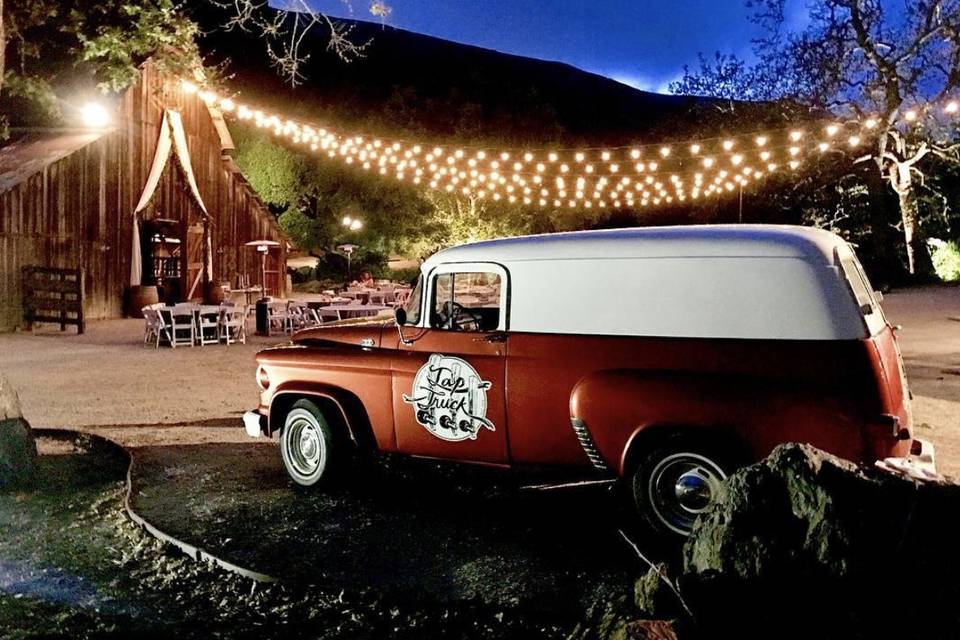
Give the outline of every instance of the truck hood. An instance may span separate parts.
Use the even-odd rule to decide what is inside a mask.
[[[299,331],[294,334],[292,340],[294,344],[310,344],[321,342],[369,347],[381,347],[382,337],[385,329],[393,326],[393,321],[384,322],[383,318],[365,318],[354,320],[344,321],[333,324]]]

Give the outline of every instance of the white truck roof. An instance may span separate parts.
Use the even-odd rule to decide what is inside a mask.
[[[693,225],[689,226],[654,227],[585,231],[514,237],[471,243],[440,251],[426,261],[426,267],[439,263],[485,261],[500,263],[530,260],[562,260],[594,258],[708,257],[713,256],[770,257],[791,257],[833,264],[835,247],[847,244],[841,238],[825,230],[789,225]]]
[[[748,339],[835,340],[863,339],[871,332],[835,255],[853,256],[845,240],[827,231],[788,225],[702,225],[586,231],[510,238],[473,243],[444,250],[429,258],[422,267],[425,275],[439,265],[493,263],[504,266],[511,284],[504,316],[504,326],[512,331],[575,334]]]

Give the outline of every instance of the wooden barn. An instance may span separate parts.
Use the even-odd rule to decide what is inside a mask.
[[[78,269],[84,276],[83,314],[87,320],[122,316],[132,277],[141,279],[141,285],[159,285],[160,295],[168,301],[199,299],[222,284],[235,289],[260,285],[261,257],[246,242],[269,239],[280,245],[268,252],[266,286],[268,295],[285,296],[287,240],[272,215],[228,155],[234,144],[220,114],[171,78],[163,78],[150,62],[143,66],[139,80],[121,96],[110,128],[101,130],[18,130],[0,151],[0,332],[23,325],[24,267]],[[182,164],[172,158],[166,163],[149,204],[137,214],[138,226],[134,231],[134,214],[153,165],[166,113],[179,114],[198,193],[193,193]],[[141,269],[130,269],[139,245]]]

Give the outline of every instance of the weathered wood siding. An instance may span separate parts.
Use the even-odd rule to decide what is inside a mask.
[[[250,274],[251,282],[258,282],[259,265],[255,251],[244,246],[247,241],[264,238],[280,241],[283,248],[277,254],[278,264],[285,264],[285,242],[275,220],[230,160],[222,157],[221,142],[206,105],[195,95],[184,93],[177,82],[165,82],[150,63],[144,65],[139,81],[126,92],[119,105],[116,129],[0,193],[0,332],[22,324],[20,268],[29,265],[64,268],[80,268],[86,272],[85,311],[88,320],[121,316],[130,271],[132,214],[152,164],[164,107],[180,111],[199,189],[212,221],[211,236],[215,282],[228,281],[235,285],[238,273]],[[163,217],[180,221],[183,239],[188,225],[199,220],[200,211],[188,193],[186,184],[172,156],[145,218]],[[274,294],[283,294],[284,278],[278,277],[269,284]],[[182,272],[188,273],[185,250]],[[185,282],[184,294],[192,283]]]

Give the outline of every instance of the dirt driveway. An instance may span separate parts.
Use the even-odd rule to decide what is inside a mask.
[[[901,290],[887,294],[883,304],[888,320],[895,325],[902,325],[898,335],[913,397],[914,422],[917,436],[930,440],[936,445],[939,471],[960,479],[960,286],[939,286]]]

